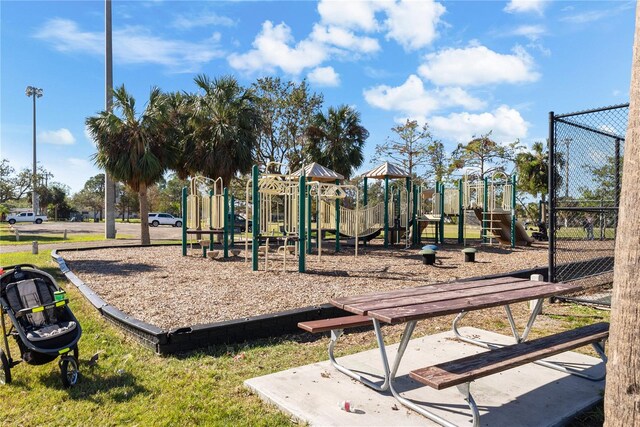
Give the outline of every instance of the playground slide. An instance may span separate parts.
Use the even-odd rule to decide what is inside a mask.
[[[494,212],[492,216],[494,220],[499,220],[499,228],[492,231],[500,243],[507,245],[511,245],[511,214],[506,212],[504,213],[498,213]],[[524,227],[519,221],[516,221],[515,228],[516,245],[523,245],[528,246],[535,240],[529,236]],[[475,209],[474,212],[477,218],[482,222],[482,211],[479,209]]]

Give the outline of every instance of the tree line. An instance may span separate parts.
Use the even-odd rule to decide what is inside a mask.
[[[214,179],[219,178],[239,197],[243,196],[243,185],[232,181],[249,172],[253,164],[270,165],[270,172],[284,173],[283,164],[292,172],[311,162],[317,162],[349,178],[364,162],[364,147],[370,132],[362,125],[360,113],[353,107],[345,105],[323,107],[323,96],[310,90],[306,81],[293,82],[274,77],[261,78],[248,87],[242,87],[234,77],[226,76],[213,79],[199,74],[194,80],[196,90],[166,93],[154,87],[141,109],[124,85],[114,89],[114,111],[102,111],[86,119],[86,126],[97,147],[93,161],[118,181],[118,210],[125,219],[125,213],[138,212],[144,225],[150,208],[179,214],[179,189],[188,176],[201,175]],[[451,153],[447,153],[443,143],[432,135],[428,125],[410,119],[391,128],[391,137],[376,145],[373,162],[388,160],[400,166],[415,179],[427,182],[452,181],[456,171],[474,169],[480,177],[516,166],[523,189],[535,197],[546,194],[546,150],[541,142],[533,146],[533,150],[524,150],[518,141],[505,144],[494,140],[490,132],[458,145]],[[73,208],[90,208],[101,217],[104,203],[104,175],[98,175],[88,180],[82,190],[69,200],[63,196],[69,192],[63,185],[49,185],[37,189],[46,207],[48,187],[58,189],[49,205],[63,207],[61,218]],[[3,160],[0,181],[0,203],[20,199],[30,193],[30,172],[26,169],[17,174],[5,173],[9,163]]]

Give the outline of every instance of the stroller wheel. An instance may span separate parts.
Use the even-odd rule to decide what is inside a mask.
[[[1,365],[0,376],[0,384],[2,385],[11,383],[11,376],[10,365],[8,360],[4,352],[0,348],[0,361]]]
[[[74,386],[77,382],[79,374],[77,361],[74,357],[70,356],[63,356],[60,362],[61,377],[63,385],[66,387]]]

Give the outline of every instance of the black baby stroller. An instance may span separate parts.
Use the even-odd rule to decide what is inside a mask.
[[[14,336],[20,350],[22,361],[34,365],[46,364],[60,356],[59,365],[64,386],[69,387],[76,384],[78,377],[78,342],[82,333],[80,325],[67,304],[68,300],[64,292],[57,284],[53,277],[32,265],[22,264],[2,268],[3,272],[0,276],[0,322],[3,334],[4,350],[0,349],[1,370],[0,375],[0,384],[11,382],[11,368],[18,364],[20,360],[14,361],[10,353],[8,337]],[[12,323],[8,331],[5,322],[5,312]]]

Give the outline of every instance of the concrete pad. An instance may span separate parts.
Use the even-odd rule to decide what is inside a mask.
[[[328,361],[298,367],[245,381],[245,385],[266,401],[275,405],[298,420],[317,426],[430,426],[438,425],[400,404],[389,392],[379,393],[349,378],[335,369]],[[482,426],[556,426],[602,399],[605,381],[593,382],[534,364],[529,364],[475,381],[471,385],[471,390],[480,410]],[[471,425],[471,415],[468,406],[455,387],[439,391],[423,386],[407,377],[411,370],[485,351],[485,349],[457,341],[451,331],[411,340],[399,369],[396,384],[401,394],[419,404],[428,406],[435,413],[457,425],[464,426]],[[379,351],[375,349],[337,359],[342,365],[364,372],[382,372]],[[565,363],[575,368],[587,368],[589,374],[596,375],[603,373],[604,365],[600,359],[573,352],[568,352],[546,359]],[[513,338],[473,328],[461,328],[464,334],[497,343],[513,343]],[[339,409],[339,402],[349,400],[357,411],[349,413]],[[397,350],[397,345],[387,347],[391,364]],[[371,380],[382,382],[380,377],[369,376]]]

